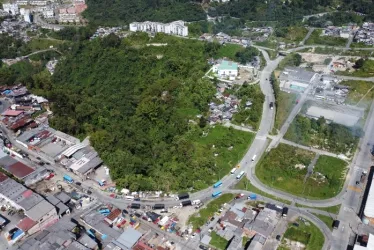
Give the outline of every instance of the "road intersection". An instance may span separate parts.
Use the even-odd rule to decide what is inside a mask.
[[[348,185],[353,185],[360,175],[363,170],[367,170],[372,163],[369,149],[374,142],[369,141],[374,137],[374,101],[368,114],[364,129],[365,135],[360,141],[358,149],[349,168],[344,186],[341,192],[334,198],[323,200],[313,200],[307,199],[274,189],[263,184],[255,175],[255,168],[256,164],[263,154],[269,149],[276,147],[280,142],[290,144],[291,142],[285,141],[283,137],[292,121],[299,112],[304,102],[307,98],[307,90],[302,94],[298,103],[294,107],[286,121],[276,136],[271,136],[270,133],[272,131],[275,117],[275,109],[269,109],[270,102],[274,102],[275,98],[270,80],[272,72],[275,70],[284,57],[279,56],[274,60],[270,60],[267,52],[263,49],[259,48],[266,61],[266,66],[262,71],[260,77],[260,86],[265,97],[261,122],[255,138],[252,144],[240,162],[238,171],[245,171],[247,177],[253,186],[266,193],[291,202],[294,205],[288,206],[292,211],[296,211],[317,225],[322,231],[325,236],[325,242],[324,249],[344,249],[347,244],[355,228],[363,230],[368,228],[361,224],[360,220],[356,215],[361,198],[359,193],[352,190],[348,189]],[[318,207],[328,207],[333,206],[342,204],[338,217],[341,222],[343,230],[334,230],[333,234],[324,223],[311,213],[327,214],[332,217],[336,217],[324,211],[318,210]],[[52,168],[59,174],[63,175],[68,172],[64,169],[57,167],[54,162],[44,158],[35,151],[28,150],[21,146],[9,132],[5,127],[0,128],[13,145],[26,151],[30,154],[36,157],[40,157],[45,161],[50,163]],[[112,198],[100,190],[95,188],[91,190],[98,200],[105,203],[111,203],[121,208],[127,207],[131,202],[125,200]],[[232,189],[234,185],[238,182],[234,175],[227,175],[221,179],[223,183],[220,189],[225,193],[229,192],[234,193],[241,192],[246,194],[250,193],[245,191]],[[190,196],[191,200],[198,199],[205,202],[210,200],[214,188],[210,188],[193,193]],[[151,206],[156,203],[163,203],[167,206],[175,206],[180,202],[170,198],[166,198],[161,200],[143,200],[138,202],[145,206]],[[82,182],[82,187],[88,189],[92,187],[92,181]],[[279,204],[279,202],[273,200],[259,195],[260,199],[270,202]],[[315,207],[310,209],[295,207],[296,203],[306,206]],[[251,161],[254,155],[257,156],[255,161]],[[374,79],[369,78],[368,81],[374,81]],[[270,142],[269,138],[273,138]]]

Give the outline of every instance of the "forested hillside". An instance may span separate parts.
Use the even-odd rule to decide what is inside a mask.
[[[304,15],[309,15],[314,13],[340,11],[354,11],[366,14],[365,19],[371,20],[374,15],[374,3],[370,0],[336,0],[332,1],[328,0],[285,0],[287,1],[275,0],[261,1],[255,0],[233,0],[223,4],[213,1],[208,5],[204,3],[204,7],[210,16],[230,16],[244,20],[257,21],[278,21],[278,26],[287,26],[301,21]],[[201,2],[206,3],[210,1],[194,0],[138,0],[134,1],[128,0],[87,0],[88,8],[83,15],[92,23],[100,25],[120,25],[136,21],[155,21],[166,22],[178,20],[191,21],[204,20],[206,17]]]
[[[114,35],[88,42],[74,44],[66,58],[60,62],[52,79],[52,86],[33,85],[33,91],[45,89],[43,94],[53,103],[54,116],[50,121],[52,126],[67,133],[83,137],[90,134],[90,141],[111,170],[111,175],[116,181],[118,186],[126,186],[132,189],[151,190],[157,189],[170,190],[186,189],[193,186],[197,189],[206,187],[212,183],[214,175],[221,170],[224,175],[232,165],[219,163],[219,158],[214,158],[211,143],[223,148],[235,158],[230,164],[234,164],[241,155],[236,152],[242,142],[244,146],[251,140],[235,131],[225,130],[218,133],[218,140],[201,141],[202,129],[205,125],[205,120],[196,119],[197,114],[206,115],[208,104],[215,93],[214,85],[209,81],[201,78],[208,69],[207,58],[213,56],[219,48],[218,44],[181,39],[158,34],[151,42],[146,33],[138,33],[122,41]],[[150,42],[168,43],[168,46],[145,46]],[[235,144],[233,152],[226,149]]]
[[[136,21],[151,21],[168,22],[178,20],[191,21],[204,20],[206,17],[199,0],[121,0],[87,0],[88,8],[83,15],[92,23],[103,25],[121,25]]]

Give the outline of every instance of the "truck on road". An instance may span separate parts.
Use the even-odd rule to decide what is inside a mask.
[[[288,211],[288,207],[284,207],[282,211],[282,215],[283,217],[287,217]]]
[[[188,193],[184,193],[182,194],[178,194],[176,198],[174,199],[179,200],[188,199],[189,198],[189,194]]]
[[[192,204],[191,200],[184,200],[186,201],[182,201],[180,204],[180,206],[182,206],[183,207],[192,205]]]

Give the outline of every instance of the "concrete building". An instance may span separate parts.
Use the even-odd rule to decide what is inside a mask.
[[[42,230],[47,227],[58,221],[59,218],[56,211],[55,207],[38,194],[28,189],[21,184],[1,173],[0,174],[0,197],[7,201],[11,206],[19,210],[23,210],[26,217],[16,226],[20,229],[26,234],[30,235]]]
[[[288,91],[304,92],[312,82],[313,81],[317,79],[318,74],[306,70],[301,68],[295,67],[288,67],[283,71],[279,77],[280,81],[280,86],[281,90]]]
[[[18,4],[14,3],[4,3],[2,6],[4,11],[12,15],[16,15],[19,14],[19,9]]]
[[[156,33],[164,33],[173,35],[184,36],[188,36],[188,28],[189,27],[185,26],[184,21],[176,21],[169,23],[164,23],[145,21],[147,22],[136,22],[130,23],[130,31],[136,32],[138,31]]]
[[[234,62],[225,60],[222,60],[222,62],[213,66],[213,72],[219,74],[217,75],[221,78],[229,78],[230,80],[234,80],[238,75],[238,64]]]
[[[23,15],[24,21],[28,23],[32,23],[33,21],[33,17],[30,11],[31,10],[26,9]]]
[[[44,18],[53,18],[55,16],[54,11],[53,9],[47,9],[42,12]]]

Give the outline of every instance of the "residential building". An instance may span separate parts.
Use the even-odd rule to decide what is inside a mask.
[[[12,15],[16,15],[19,14],[19,9],[18,4],[14,3],[4,3],[2,6],[4,11]]]
[[[52,18],[56,15],[55,14],[53,9],[47,9],[42,12],[44,18]]]
[[[74,7],[71,7],[67,8],[63,8],[59,9],[59,22],[65,23],[70,22],[79,22],[80,19],[79,18]]]
[[[213,72],[219,74],[217,75],[221,78],[229,78],[230,80],[234,80],[238,75],[238,64],[234,62],[225,60],[222,60],[222,62],[214,66],[213,67]]]
[[[181,21],[176,21],[169,23],[149,22],[151,21],[141,22],[136,22],[130,23],[130,31],[136,32],[138,31],[156,33],[164,33],[173,35],[184,36],[188,36],[188,28],[189,27],[185,26],[184,21],[179,20]]]

